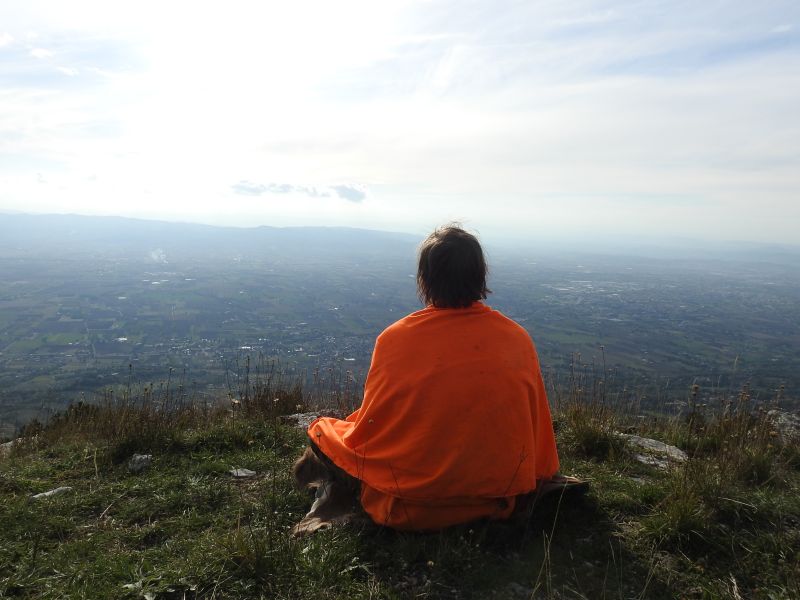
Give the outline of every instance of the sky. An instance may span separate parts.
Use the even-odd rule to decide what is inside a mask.
[[[556,2],[488,0],[235,2],[4,0],[0,7],[0,212],[103,214],[240,226],[339,225],[421,233],[452,219],[495,239],[670,237],[800,244],[800,7],[799,1]]]

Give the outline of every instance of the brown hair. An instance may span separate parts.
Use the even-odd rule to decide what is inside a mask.
[[[440,308],[462,308],[470,306],[474,302],[486,298],[491,291],[486,286],[488,270],[481,245],[475,236],[467,232],[457,225],[453,224],[438,228],[425,239],[419,249],[419,259],[417,277],[418,296],[424,303]]]

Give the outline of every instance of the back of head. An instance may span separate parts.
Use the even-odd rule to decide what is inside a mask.
[[[419,250],[419,259],[417,277],[418,294],[422,301],[438,308],[462,308],[470,306],[474,302],[486,298],[490,292],[486,283],[488,270],[480,243],[475,236],[454,225],[451,225],[435,229],[422,244]]]

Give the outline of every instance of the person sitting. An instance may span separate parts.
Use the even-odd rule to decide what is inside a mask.
[[[570,485],[579,481],[558,476],[559,462],[549,406],[535,347],[526,329],[482,302],[489,294],[485,256],[477,238],[456,225],[437,229],[420,245],[417,278],[419,297],[427,306],[388,326],[377,338],[360,408],[345,418],[320,417],[308,426],[310,447],[294,467],[299,486],[317,486],[317,501],[296,532],[314,530],[347,504],[347,494],[357,495],[364,512],[377,524],[400,530],[436,530],[481,518],[500,519],[511,517],[520,498],[527,498],[546,482]]]

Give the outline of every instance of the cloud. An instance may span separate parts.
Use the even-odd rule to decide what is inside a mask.
[[[30,51],[30,55],[38,59],[44,59],[52,56],[52,52],[46,49],[42,48],[35,48]]]
[[[299,194],[314,198],[326,198],[337,197],[350,202],[359,203],[365,199],[367,194],[365,187],[357,184],[343,184],[324,187],[297,185],[282,183],[271,183],[265,184],[257,183],[246,180],[242,180],[231,186],[234,192],[242,195],[259,196],[266,193],[275,194]]]
[[[267,186],[244,180],[242,180],[231,186],[234,192],[238,194],[245,195],[258,196],[268,191]]]
[[[793,30],[793,26],[790,24],[782,24],[772,28],[771,32],[774,33],[778,34],[783,33],[787,33]]]
[[[362,186],[356,185],[337,185],[332,187],[332,188],[340,198],[353,202],[362,202],[366,197],[366,190]]]
[[[67,76],[73,77],[79,74],[78,69],[60,66],[56,68],[62,73]]]
[[[11,35],[6,32],[2,33],[0,33],[0,47],[3,47],[11,44],[14,40],[14,39]]]

